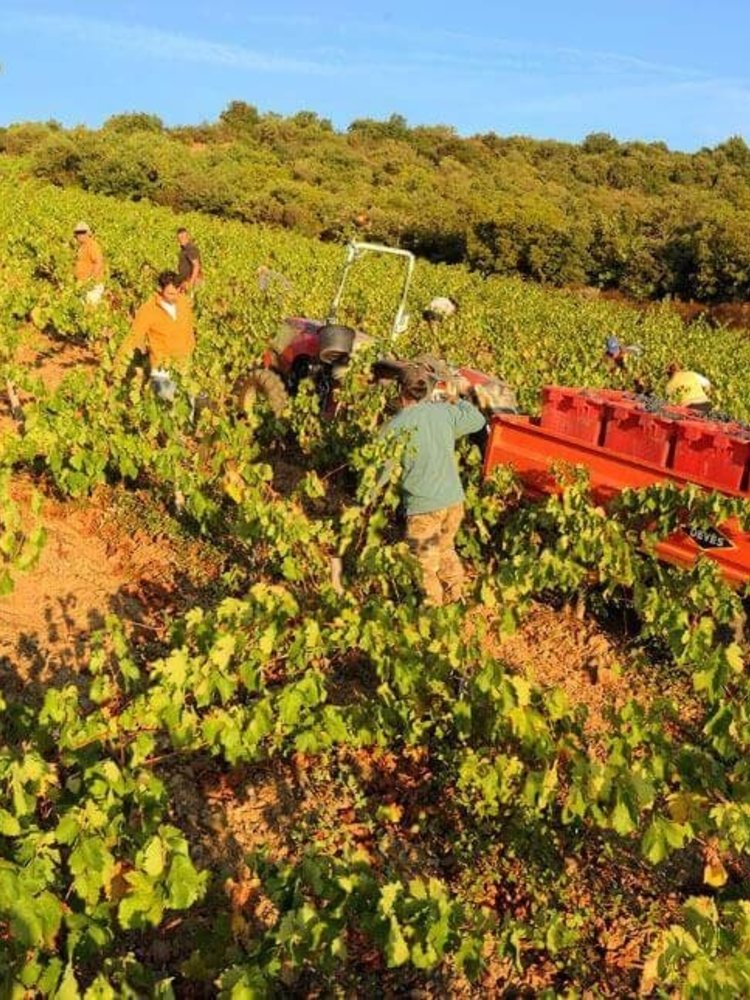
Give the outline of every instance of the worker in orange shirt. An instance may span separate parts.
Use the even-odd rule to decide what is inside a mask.
[[[187,371],[195,346],[192,306],[188,297],[179,291],[179,277],[175,272],[165,271],[158,275],[156,293],[139,308],[132,323],[131,328],[118,350],[114,363],[115,373],[122,371],[134,350],[138,349],[148,356],[151,385],[158,397],[172,402],[176,391],[173,373]]]
[[[105,263],[103,253],[99,243],[92,237],[90,226],[86,222],[82,221],[77,223],[73,231],[77,244],[76,259],[74,269],[74,276],[78,285],[87,286],[84,298],[88,305],[97,305],[101,302],[104,292]]]

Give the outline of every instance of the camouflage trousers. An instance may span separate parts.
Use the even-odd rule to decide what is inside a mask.
[[[415,514],[407,517],[406,538],[412,553],[420,564],[426,604],[437,606],[460,599],[464,581],[464,569],[454,547],[455,536],[463,518],[464,509],[463,504],[459,503],[446,508],[425,514]]]

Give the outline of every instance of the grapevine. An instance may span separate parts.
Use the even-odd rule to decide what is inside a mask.
[[[318,399],[304,384],[286,409],[234,412],[229,388],[259,360],[284,311],[323,316],[339,251],[301,237],[196,217],[188,221],[212,269],[196,303],[199,353],[171,408],[152,396],[137,365],[115,380],[112,363],[132,310],[150,291],[153,267],[173,255],[169,212],[22,181],[5,165],[0,169],[2,372],[20,396],[23,416],[3,412],[0,448],[0,616],[12,585],[44,551],[43,498],[65,504],[138,493],[183,537],[207,539],[223,556],[221,581],[202,603],[173,617],[155,649],[138,646],[127,623],[112,614],[90,639],[85,671],[0,700],[0,946],[3,950],[2,988],[8,996],[197,995],[201,989],[236,998],[368,987],[450,991],[526,988],[540,968],[549,995],[599,988],[608,973],[599,960],[604,916],[625,920],[627,908],[603,882],[619,873],[647,887],[630,898],[654,933],[616,974],[623,993],[667,987],[709,997],[719,981],[746,989],[750,713],[743,595],[730,589],[707,560],[686,571],[657,562],[653,545],[689,519],[700,524],[748,514],[743,503],[665,484],[622,496],[605,510],[591,501],[585,476],[562,469],[560,493],[530,504],[507,468],[482,481],[477,446],[461,449],[468,513],[458,542],[472,578],[467,605],[428,610],[420,606],[416,572],[397,525],[398,475],[379,488],[393,446],[376,435],[393,390],[368,383],[364,355],[341,388],[337,420],[321,420]],[[463,305],[445,339],[452,361],[480,363],[518,386],[522,404],[533,411],[544,383],[605,385],[600,345],[613,324],[644,347],[643,374],[663,391],[662,367],[678,344],[685,363],[703,361],[708,330],[700,321],[686,328],[666,310],[643,315],[502,279],[484,280],[462,269],[423,267],[414,295],[455,294]],[[565,692],[529,679],[493,651],[497,635],[515,632],[538,601],[557,608],[576,602],[591,621],[631,616],[627,644],[654,696],[614,703],[594,740],[584,708]],[[277,780],[301,808],[287,810],[283,836],[218,857],[198,823],[187,822],[174,795],[180,774],[199,789],[223,847],[232,836],[227,805]],[[69,222],[92,217],[111,258],[109,301],[88,311],[70,281]],[[721,410],[750,421],[742,380],[750,349],[735,331],[716,330],[706,368]],[[365,327],[376,333],[392,305],[386,265],[375,264],[355,290]],[[88,367],[74,366],[52,387],[27,359],[38,343],[87,352]],[[271,255],[289,280],[281,301],[257,288],[256,268]],[[415,323],[397,347],[404,356],[434,349],[428,329]],[[170,946],[180,927],[173,957],[155,958],[152,945]]]

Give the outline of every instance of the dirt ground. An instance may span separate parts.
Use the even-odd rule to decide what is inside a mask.
[[[84,667],[91,633],[103,627],[107,614],[116,613],[140,642],[162,637],[167,618],[189,602],[190,593],[209,583],[217,568],[202,574],[200,557],[191,568],[189,551],[179,551],[165,536],[157,539],[130,523],[124,524],[104,491],[84,504],[45,500],[40,516],[48,536],[37,566],[17,575],[14,593],[0,600],[0,662],[21,680],[57,681]],[[621,669],[629,655],[624,646],[589,619],[581,621],[570,614],[538,604],[510,637],[499,634],[490,612],[478,607],[472,617],[486,629],[485,641],[493,655],[544,687],[562,686],[573,704],[583,703],[588,711],[587,727],[593,733],[605,727],[608,708],[619,707],[634,694],[632,673]],[[28,497],[30,489],[21,485],[16,498]]]
[[[65,377],[74,370],[84,368],[93,368],[100,362],[93,347],[53,338],[32,328],[27,328],[23,341],[17,352],[16,361],[20,364],[27,366],[31,377],[40,378],[48,391],[53,392]]]
[[[91,347],[53,338],[29,326],[24,331],[23,339],[16,353],[15,362],[25,367],[32,378],[41,380],[47,391],[54,392],[66,376],[75,370],[92,369],[100,363],[97,354]],[[18,424],[11,411],[10,403],[3,382],[0,386],[0,436],[17,432]],[[14,386],[21,406],[30,400],[30,394],[18,386]]]
[[[502,635],[495,627],[491,616],[481,608],[474,613],[474,624],[481,623],[487,630],[484,641],[490,652],[509,667],[543,688],[562,688],[572,705],[583,704],[587,710],[586,731],[593,736],[607,729],[609,711],[623,706],[628,699],[636,697],[644,704],[651,700],[646,682],[641,683],[627,667],[632,655],[624,641],[603,631],[591,617],[581,620],[567,610],[559,610],[543,605],[536,605],[521,623],[517,631],[510,635]]]
[[[36,681],[62,683],[84,667],[92,633],[104,626],[107,614],[120,616],[137,642],[155,641],[163,634],[168,617],[188,604],[191,596],[208,583],[217,571],[189,549],[183,546],[178,555],[176,544],[163,537],[156,540],[135,523],[125,523],[106,490],[84,503],[60,503],[45,498],[39,518],[48,535],[37,565],[30,570],[16,575],[14,592],[0,599],[0,688]],[[94,367],[98,362],[96,352],[89,347],[55,339],[30,327],[26,329],[15,359],[42,381],[47,391],[54,391],[70,371]],[[5,392],[0,392],[0,435],[18,432]],[[22,480],[15,484],[14,501],[28,503],[32,487]],[[21,404],[30,397],[19,389]]]
[[[0,599],[0,686],[52,680],[58,685],[85,667],[92,632],[103,627],[107,615],[113,613],[122,618],[137,643],[154,642],[163,636],[170,617],[185,609],[196,594],[214,578],[219,568],[206,563],[196,546],[186,545],[178,552],[176,543],[165,537],[154,539],[131,522],[125,523],[105,491],[83,504],[44,501],[39,517],[48,535],[37,564],[31,570],[16,574],[14,592]],[[30,490],[22,484],[13,498],[23,503]]]

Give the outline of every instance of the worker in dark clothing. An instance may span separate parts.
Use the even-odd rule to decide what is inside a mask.
[[[192,240],[190,234],[186,228],[182,227],[177,232],[177,238],[180,249],[178,258],[177,273],[179,281],[179,292],[192,294],[203,279],[202,265],[200,252],[197,246]]]
[[[463,517],[464,491],[459,477],[455,455],[455,440],[483,429],[485,419],[478,409],[465,399],[454,403],[434,402],[429,399],[430,385],[427,375],[421,368],[416,367],[403,374],[400,380],[400,410],[383,428],[382,435],[393,435],[404,441],[401,484],[407,519],[406,537],[410,548],[420,565],[426,605],[436,606],[461,599],[464,582],[464,569],[454,547],[455,538]]]

